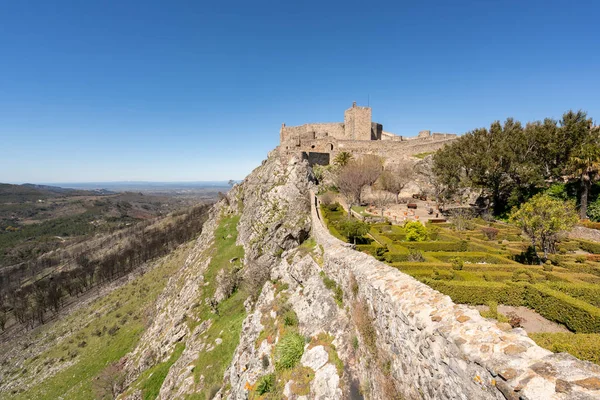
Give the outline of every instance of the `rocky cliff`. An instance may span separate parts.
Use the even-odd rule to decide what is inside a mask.
[[[319,274],[318,249],[309,239],[311,228],[309,195],[314,179],[307,163],[297,159],[284,162],[273,152],[263,163],[213,207],[206,225],[191,254],[177,274],[172,278],[151,313],[149,326],[136,349],[126,357],[127,389],[120,398],[142,398],[153,377],[168,367],[160,386],[159,397],[165,399],[182,397],[243,399],[257,394],[257,382],[264,377],[273,377],[273,388],[264,394],[273,398],[318,398],[329,399],[340,398],[356,383],[352,381],[349,367],[352,355],[349,318],[334,298],[334,294]],[[277,345],[285,335],[302,338],[301,359],[283,372],[276,372]]]
[[[521,330],[507,330],[481,318],[476,311],[453,304],[449,298],[333,238],[322,224],[311,192],[314,188],[312,171],[306,162],[298,159],[282,161],[275,152],[215,206],[193,251],[148,314],[149,326],[136,349],[124,359],[127,388],[119,398],[140,399],[156,395],[162,399],[188,398],[211,399],[363,399],[475,399],[549,399],[594,398],[600,386],[600,367],[563,355],[555,355],[536,346]]]

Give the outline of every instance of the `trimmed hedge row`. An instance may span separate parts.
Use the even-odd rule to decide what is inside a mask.
[[[529,333],[528,336],[535,341],[538,345],[556,353],[561,352],[567,352],[580,359],[600,364],[600,334],[585,334],[563,333]]]
[[[580,333],[600,333],[600,309],[580,300],[574,298],[556,290],[551,289],[545,285],[526,285],[526,292],[523,305],[533,309],[546,318],[563,324],[572,331]]]
[[[552,289],[557,290],[570,296],[574,298],[582,300],[596,307],[600,307],[600,288],[598,285],[582,284],[562,282],[552,282],[547,285]]]
[[[466,252],[460,255],[448,254],[432,254],[433,257],[443,262],[450,262],[451,259],[456,258],[460,258],[463,262],[474,263],[500,264],[507,263],[505,259],[484,253],[474,253]]]
[[[572,331],[580,333],[600,333],[600,309],[581,300],[576,299],[556,290],[540,284],[517,283],[509,282],[505,283],[468,281],[445,281],[426,278],[423,282],[435,289],[451,297],[455,302],[475,305],[486,304],[491,301],[495,301],[501,304],[516,306],[525,306],[534,310],[547,319],[563,324]]]
[[[435,242],[405,242],[401,245],[410,249],[419,250],[425,252],[463,252],[467,251],[468,247],[468,243],[465,241],[439,241]]]
[[[423,282],[435,289],[451,297],[455,303],[459,303],[475,305],[484,305],[492,301],[502,304],[517,306],[522,305],[525,287],[518,285],[494,282],[478,281],[446,281],[430,279],[424,279]]]
[[[595,254],[600,254],[600,243],[591,242],[583,240],[579,240],[579,246],[582,250]]]

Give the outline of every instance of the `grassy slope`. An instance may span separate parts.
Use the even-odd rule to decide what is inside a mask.
[[[196,382],[200,382],[200,377],[203,376],[203,384],[199,391],[188,397],[194,399],[209,399],[221,387],[225,370],[230,363],[239,341],[242,323],[245,317],[244,302],[249,294],[244,289],[240,289],[219,305],[219,315],[213,314],[205,302],[196,310],[198,317],[202,320],[212,319],[212,325],[202,336],[207,344],[214,344],[216,338],[220,338],[224,341],[209,352],[200,352],[194,371]],[[204,287],[202,297],[207,298],[214,294],[216,278],[219,271],[224,268],[229,269],[235,266],[229,261],[234,258],[243,259],[244,251],[242,246],[236,246],[237,232],[237,226],[240,216],[222,217],[218,227],[215,231],[215,240],[210,250],[211,260],[203,279],[209,284]]]
[[[96,376],[109,364],[118,360],[134,348],[145,328],[148,308],[152,306],[158,295],[164,288],[168,279],[183,263],[191,248],[191,243],[180,248],[170,255],[158,261],[159,265],[144,275],[139,277],[88,306],[77,311],[64,320],[48,328],[56,336],[61,338],[35,361],[29,360],[24,364],[29,374],[34,374],[38,370],[44,368],[43,362],[53,364],[67,361],[76,351],[75,364],[65,369],[27,391],[16,396],[19,399],[55,399],[61,397],[67,399],[86,399],[93,398],[92,379]],[[108,331],[115,326],[119,328],[113,336]],[[80,347],[84,341],[86,347]]]

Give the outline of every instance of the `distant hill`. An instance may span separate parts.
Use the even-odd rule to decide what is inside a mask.
[[[0,203],[19,203],[32,202],[53,198],[69,196],[94,196],[113,193],[107,190],[87,190],[64,188],[55,186],[28,184],[19,185],[0,183]]]

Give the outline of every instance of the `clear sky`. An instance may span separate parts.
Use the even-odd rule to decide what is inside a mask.
[[[597,121],[600,117],[600,1],[487,1],[282,1],[92,1],[0,1],[0,182],[61,182],[134,180],[169,181],[242,179],[278,144],[280,125],[340,121],[352,101],[373,106],[373,118],[388,131],[409,136],[423,130],[461,133],[511,116],[524,121],[550,117],[559,118],[566,109],[584,109]]]

